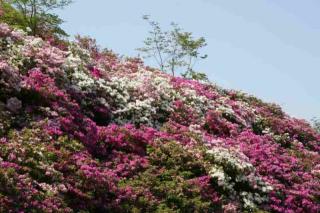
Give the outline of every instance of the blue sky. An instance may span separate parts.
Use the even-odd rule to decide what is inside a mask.
[[[173,21],[177,23],[187,31],[192,32],[196,36],[202,36],[206,38],[208,46],[202,51],[210,56],[194,68],[207,74],[212,81],[226,88],[241,90],[254,95],[266,101],[280,104],[289,114],[299,118],[309,119],[315,116],[320,118],[320,12],[320,0],[314,0],[213,0],[125,0],[74,0],[73,4],[58,13],[66,22],[62,27],[71,35],[79,34],[93,36],[102,47],[107,47],[122,55],[137,56],[135,49],[143,45],[142,41],[147,35],[149,27],[142,19],[142,15],[147,14],[159,22],[165,28]]]

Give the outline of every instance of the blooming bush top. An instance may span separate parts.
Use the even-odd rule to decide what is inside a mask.
[[[0,23],[0,212],[219,212],[320,212],[320,135],[305,121],[292,118],[283,112],[277,105],[265,103],[256,98],[241,92],[225,90],[215,85],[172,76],[145,66],[139,59],[127,58],[121,59],[109,51],[100,51],[81,41],[69,43],[67,49],[61,49],[39,38],[29,36]]]

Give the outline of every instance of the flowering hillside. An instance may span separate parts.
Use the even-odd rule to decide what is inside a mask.
[[[304,212],[313,213],[320,212],[320,136],[305,121],[292,118],[286,114],[277,105],[267,103],[241,92],[224,90],[214,85],[172,76],[146,66],[138,59],[121,59],[112,53],[99,51],[87,41],[71,42],[64,47],[59,47],[35,37],[27,36],[21,31],[12,30],[6,25],[0,23],[0,212],[197,212]]]

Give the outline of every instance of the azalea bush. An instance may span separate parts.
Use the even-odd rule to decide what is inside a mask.
[[[79,37],[75,42],[69,42],[65,47],[55,46],[40,38],[26,35],[23,31],[14,30],[4,24],[0,25],[0,212],[302,212],[315,213],[320,211],[320,134],[305,121],[290,117],[277,105],[266,103],[252,96],[236,91],[223,89],[213,84],[169,75],[159,70],[145,66],[139,58],[119,58],[114,52],[99,49],[92,39]]]

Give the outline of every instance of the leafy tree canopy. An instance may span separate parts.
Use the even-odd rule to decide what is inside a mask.
[[[61,9],[70,4],[72,0],[2,0],[1,3],[2,12],[0,20],[9,24],[16,27],[29,31],[31,35],[35,35],[43,37],[56,37],[67,36],[67,34],[60,26],[64,21],[52,12],[56,9]]]
[[[193,68],[199,59],[203,59],[207,58],[207,55],[200,55],[200,49],[206,46],[206,41],[204,37],[196,38],[193,37],[192,33],[188,32],[184,32],[176,23],[171,23],[172,31],[163,31],[161,28],[159,23],[150,19],[150,18],[147,14],[142,18],[147,21],[152,28],[150,32],[148,37],[144,41],[144,47],[136,49],[142,53],[144,58],[153,58],[156,62],[162,71],[170,70],[173,76],[174,76],[178,68],[182,69],[189,73],[195,73]]]
[[[320,133],[320,119],[316,118],[313,118],[312,120],[314,129],[318,132]]]

